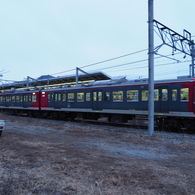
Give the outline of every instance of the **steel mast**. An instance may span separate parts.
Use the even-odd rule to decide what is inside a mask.
[[[153,23],[154,17],[153,4],[153,0],[148,0],[148,41],[148,53],[149,57],[148,62],[149,82],[149,93],[148,110],[148,131],[150,136],[153,135],[154,131],[154,30]]]

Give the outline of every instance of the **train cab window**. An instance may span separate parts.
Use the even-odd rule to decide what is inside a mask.
[[[81,93],[77,93],[77,102],[84,102],[84,93],[82,91]]]
[[[66,94],[62,94],[62,101],[66,101]]]
[[[172,89],[172,101],[177,101],[177,89]]]
[[[86,93],[86,101],[90,101],[91,99],[91,94],[90,93]]]
[[[180,91],[180,95],[181,101],[189,101],[189,88],[181,88]]]
[[[139,100],[138,94],[139,96],[138,91],[139,90],[127,90],[127,100],[128,102],[132,102],[133,101],[134,102]]]
[[[148,90],[142,90],[142,96],[141,97],[142,101],[148,101],[148,97],[149,93],[148,95]]]
[[[154,101],[159,101],[159,90],[158,89],[154,89]]]
[[[36,93],[33,93],[32,96],[32,102],[36,102],[37,100],[36,101],[37,96],[36,98]]]
[[[123,100],[123,91],[113,91],[113,101],[116,102],[122,102]]]
[[[74,102],[74,93],[68,93],[68,102]]]
[[[109,101],[110,99],[110,92],[105,92],[104,95],[104,101]]]
[[[168,99],[168,89],[162,89],[162,101],[167,101]]]

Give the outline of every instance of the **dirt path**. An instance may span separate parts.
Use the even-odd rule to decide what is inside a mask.
[[[70,195],[74,194],[85,195],[121,195],[174,194],[195,194],[195,135],[157,133],[152,137],[148,137],[147,132],[135,130],[106,127],[92,125],[72,123],[64,121],[57,121],[9,116],[0,115],[0,118],[6,120],[6,128],[0,139],[1,150],[0,151],[0,195],[29,195],[33,194],[48,195]]]

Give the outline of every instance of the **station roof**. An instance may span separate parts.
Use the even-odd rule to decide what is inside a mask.
[[[0,89],[5,89],[18,88],[33,87],[51,85],[59,85],[61,84],[66,85],[72,84],[72,85],[76,84],[76,75],[54,77],[50,75],[43,75],[36,79],[29,77],[28,78],[28,79],[21,81],[17,81],[8,83],[4,83],[0,85]],[[81,74],[80,74],[78,79],[79,83],[86,83],[92,81],[106,80],[111,79],[110,77],[102,72],[93,72],[95,73]]]

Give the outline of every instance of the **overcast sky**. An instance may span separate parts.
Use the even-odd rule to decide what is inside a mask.
[[[146,49],[145,51],[109,62],[83,68],[87,72],[102,71],[111,76],[126,76],[129,78],[148,77],[148,62],[143,60],[148,58],[147,52],[148,44],[148,0],[45,0],[1,0],[0,5],[0,68],[4,80],[22,80],[28,76],[35,78],[44,75],[62,76],[75,74],[76,67],[81,67],[101,61],[132,53]],[[195,33],[194,16],[195,0],[154,0],[154,18],[180,34],[183,34],[183,29],[188,30],[194,37]],[[189,71],[189,66],[191,58],[190,57],[185,58],[186,63],[176,63],[176,60],[169,60],[166,58],[161,58],[155,61],[155,78],[176,78],[177,75],[187,75]],[[172,49],[164,45],[157,53],[167,55],[172,54]],[[184,54],[171,56],[173,58],[183,61]],[[161,40],[157,37],[155,40],[155,45],[162,44]],[[126,63],[133,63],[122,67],[121,65]],[[75,70],[71,72],[65,72],[72,69]],[[138,63],[134,64],[137,61],[143,61]]]

